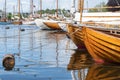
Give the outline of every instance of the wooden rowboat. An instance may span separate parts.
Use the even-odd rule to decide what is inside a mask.
[[[100,29],[87,27],[83,27],[82,30],[82,31],[84,34],[84,42],[86,47],[88,51],[96,62],[103,63],[120,63],[120,34],[119,34],[120,32],[116,29],[117,30],[113,29],[107,29],[109,30],[105,29]]]
[[[83,41],[83,34],[81,30],[83,29],[77,25],[69,24],[67,24],[67,29],[68,35],[74,43],[78,48],[79,49],[86,49]]]
[[[17,25],[22,25],[22,21],[13,21],[12,24]]]
[[[58,22],[52,21],[54,22],[50,21],[52,22],[48,21],[50,22],[43,22],[46,26],[52,29],[59,30],[61,30],[60,25],[59,27]]]

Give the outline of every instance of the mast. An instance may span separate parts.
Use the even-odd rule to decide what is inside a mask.
[[[5,22],[6,20],[6,0],[5,1]]]
[[[20,0],[18,0],[18,15],[19,19],[21,19],[20,14]]]
[[[40,17],[42,17],[42,0],[40,0]]]
[[[82,16],[84,4],[84,0],[80,0],[80,25],[82,22]]]
[[[75,11],[75,0],[72,0],[71,11],[69,11],[73,14]]]
[[[77,11],[79,11],[80,13],[81,1],[82,0],[78,0],[78,4]]]
[[[56,7],[56,17],[58,17],[58,0],[57,0]]]
[[[30,13],[32,16],[33,18],[33,0],[30,0]]]

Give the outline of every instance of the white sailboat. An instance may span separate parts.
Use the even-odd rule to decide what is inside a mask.
[[[12,22],[13,24],[17,25],[21,25],[22,23],[21,19],[20,8],[21,8],[20,5],[20,0],[18,0],[18,15],[19,19]]]
[[[47,21],[45,19],[41,18],[42,16],[42,0],[40,0],[40,18],[36,19],[35,18],[35,22],[36,26],[40,27],[42,29],[50,29],[42,22]]]
[[[26,19],[23,21],[22,20],[23,25],[35,25],[34,16],[34,7],[33,0],[30,0],[30,8],[31,10],[30,11],[31,17]]]
[[[59,25],[57,24],[62,21],[58,20],[60,19],[57,20],[50,16],[51,17],[48,16],[47,18],[43,19],[44,18],[38,19],[35,20],[36,25],[42,29],[61,29]],[[58,0],[56,0],[56,14],[55,18],[58,18]],[[42,6],[42,0],[40,1],[41,3]],[[42,9],[41,7],[40,9]]]

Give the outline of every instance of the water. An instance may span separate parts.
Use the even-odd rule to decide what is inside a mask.
[[[108,66],[104,65],[95,64],[92,60],[92,59],[88,53],[88,52],[80,50],[76,50],[76,46],[74,44],[71,40],[67,38],[65,33],[63,33],[51,30],[41,30],[37,27],[36,26],[14,25],[0,25],[0,72],[0,80],[118,80],[120,79],[119,75],[120,76],[119,70],[120,70],[119,66],[107,65]],[[2,65],[2,60],[4,55],[9,53],[15,55],[15,59],[16,63],[14,69],[9,71],[6,71]],[[20,29],[24,29],[23,31]],[[93,74],[95,75],[90,75]]]

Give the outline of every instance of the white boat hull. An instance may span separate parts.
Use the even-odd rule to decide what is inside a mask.
[[[47,20],[40,19],[36,19],[35,22],[35,24],[39,27],[41,28],[39,29],[50,29],[50,28],[46,26],[43,22]]]

